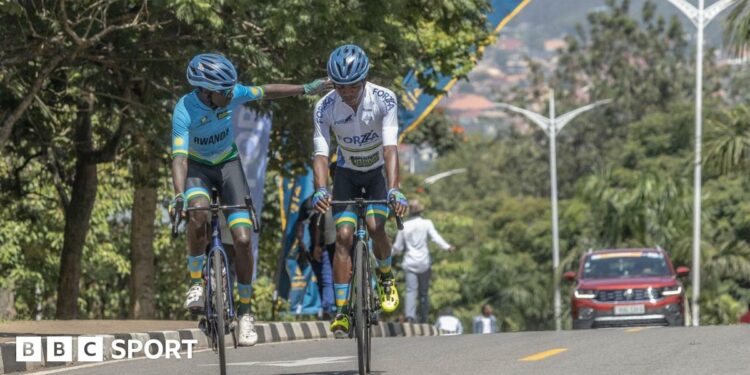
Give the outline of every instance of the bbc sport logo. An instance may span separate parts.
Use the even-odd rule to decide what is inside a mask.
[[[104,338],[100,336],[80,336],[75,339],[71,336],[46,336],[46,349],[41,336],[18,336],[16,340],[16,362],[42,362],[43,352],[46,352],[45,362],[72,362],[74,353],[77,353],[77,362],[103,362],[105,354],[105,345]],[[192,359],[194,346],[197,345],[197,340],[180,340],[166,339],[163,344],[160,340],[151,339],[146,341],[116,339],[111,342],[110,351],[112,359],[131,359],[142,352],[147,359],[172,358],[181,359],[183,354],[187,359]],[[185,347],[185,353],[181,354],[180,349]]]

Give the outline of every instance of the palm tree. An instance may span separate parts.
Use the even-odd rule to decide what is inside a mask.
[[[741,105],[721,112],[720,118],[710,120],[707,135],[705,162],[709,168],[716,168],[720,174],[726,174],[736,171],[745,171],[750,168],[750,107]]]
[[[750,47],[750,0],[741,0],[728,16],[727,21],[727,29],[725,33],[725,39],[730,47],[736,55],[741,56],[748,52],[748,47]]]
[[[687,202],[688,192],[684,187],[689,185],[678,176],[666,176],[650,171],[637,171],[620,168],[600,171],[588,177],[583,188],[583,199],[592,206],[592,214],[599,229],[599,242],[604,246],[653,246],[657,244],[667,246],[672,250],[686,246],[680,240],[689,231],[689,206]]]

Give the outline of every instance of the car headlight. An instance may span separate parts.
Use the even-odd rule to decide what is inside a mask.
[[[582,299],[592,299],[596,297],[596,291],[594,290],[580,289],[575,289],[574,294],[575,298]]]
[[[594,310],[594,309],[588,307],[584,307],[579,310],[579,314],[578,318],[581,319],[589,319],[593,316]]]
[[[662,294],[663,296],[667,296],[678,295],[682,293],[682,286],[678,285],[667,287],[666,287],[662,289]]]

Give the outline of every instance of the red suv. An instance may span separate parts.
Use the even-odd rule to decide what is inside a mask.
[[[680,326],[684,325],[684,288],[678,277],[687,275],[690,270],[686,267],[679,267],[675,271],[667,253],[658,247],[654,249],[625,249],[590,251],[581,257],[578,273],[568,271],[563,275],[567,280],[576,281],[571,301],[573,329],[583,329],[603,327],[641,325],[657,325]]]

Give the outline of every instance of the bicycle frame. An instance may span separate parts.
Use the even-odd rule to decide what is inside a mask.
[[[228,294],[226,298],[228,302],[228,317],[230,321],[235,318],[235,314],[233,298],[233,291],[234,285],[232,276],[232,272],[228,269],[229,265],[229,261],[228,256],[221,242],[219,224],[218,211],[213,211],[211,220],[212,226],[212,233],[210,250],[207,255],[207,260],[206,264],[207,276],[206,286],[208,298],[205,299],[205,316],[213,318],[215,313],[210,302],[214,287],[210,273],[213,268],[213,256],[216,251],[219,251],[223,259],[224,264],[226,268],[226,272],[228,287]],[[218,276],[215,280],[219,281]],[[215,207],[218,208],[218,203]]]
[[[365,249],[368,249],[367,258],[369,262],[369,247],[367,243],[367,235],[365,219],[366,217],[366,208],[372,204],[389,204],[389,201],[385,200],[366,200],[363,198],[354,198],[353,200],[343,201],[330,201],[331,206],[352,205],[357,206],[357,224],[355,228],[355,241],[353,241],[352,254],[352,263],[354,266],[356,259],[353,257],[358,256],[354,250],[358,241],[364,241],[365,245]],[[403,222],[401,217],[396,216],[396,219],[398,230],[403,230]],[[351,305],[351,289],[353,281],[350,281],[350,292],[347,298],[347,305]],[[318,225],[322,216],[322,215],[318,217]]]
[[[364,261],[371,266],[370,261],[370,251],[368,241],[368,236],[366,228],[365,217],[366,217],[365,210],[367,206],[363,204],[364,205],[358,205],[357,224],[355,231],[353,245],[351,251],[352,268],[356,261],[356,257],[361,256],[365,257]],[[352,277],[349,283],[349,292],[347,296],[347,306],[351,307],[351,299],[352,295],[351,291],[354,289],[355,278]],[[356,247],[358,241],[364,241],[364,249],[366,250],[364,254],[357,254]],[[353,272],[352,276],[354,276]]]

